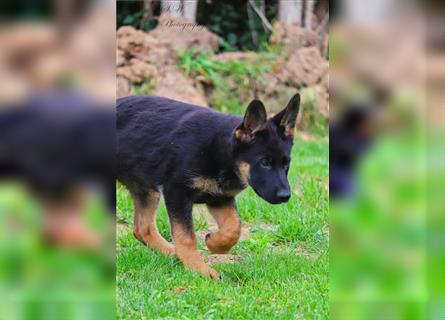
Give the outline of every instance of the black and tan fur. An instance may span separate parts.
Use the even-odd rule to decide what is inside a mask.
[[[253,100],[248,106],[244,118],[226,115],[204,108],[160,97],[146,96],[127,97],[117,100],[117,129],[118,133],[117,172],[118,180],[126,186],[132,195],[135,205],[135,220],[134,235],[143,243],[166,254],[174,254],[188,267],[195,271],[216,278],[218,273],[208,266],[197,251],[197,241],[192,222],[192,208],[194,203],[205,203],[218,224],[219,230],[206,236],[207,247],[214,253],[227,253],[239,240],[241,229],[241,223],[236,207],[235,196],[250,185],[259,196],[272,204],[286,202],[290,197],[290,189],[287,178],[295,124],[299,109],[300,96],[296,94],[285,109],[268,120],[263,104],[258,100]],[[170,221],[174,246],[161,237],[156,227],[155,218],[161,192],[164,197]]]

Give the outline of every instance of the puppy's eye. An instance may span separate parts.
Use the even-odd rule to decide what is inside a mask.
[[[272,165],[272,160],[270,158],[266,157],[266,158],[261,159],[260,163],[261,167],[268,169],[270,169]]]

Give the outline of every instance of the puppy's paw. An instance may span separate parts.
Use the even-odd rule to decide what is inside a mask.
[[[206,276],[210,276],[213,280],[219,279],[219,275],[217,271],[212,268],[207,264],[203,262],[199,264],[194,266],[189,266],[190,269],[202,275]]]
[[[230,241],[231,240],[221,239],[221,238],[218,233],[214,234],[210,233],[205,236],[205,242],[207,247],[212,253],[217,254],[225,254],[229,252],[232,247],[236,242]]]

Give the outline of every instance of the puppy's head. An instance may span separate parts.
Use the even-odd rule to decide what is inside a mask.
[[[291,195],[290,188],[287,177],[290,161],[290,156],[295,130],[295,126],[300,104],[300,95],[296,94],[284,109],[273,117],[268,119],[265,108],[262,102],[258,100],[253,100],[248,106],[242,122],[235,130],[233,138],[235,147],[234,150],[235,156],[238,166],[239,176],[243,183],[250,185],[259,196],[270,203],[276,204],[288,201]]]

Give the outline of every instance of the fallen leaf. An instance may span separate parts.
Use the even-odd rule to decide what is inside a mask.
[[[186,289],[188,288],[182,287],[175,287],[174,289],[173,287],[173,291],[176,293],[182,293],[188,290]]]

